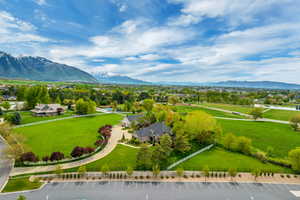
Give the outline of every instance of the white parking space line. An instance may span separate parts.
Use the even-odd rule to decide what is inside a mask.
[[[300,191],[290,191],[294,196],[299,197],[300,197]]]

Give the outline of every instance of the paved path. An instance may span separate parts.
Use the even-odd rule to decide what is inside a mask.
[[[208,146],[203,148],[198,151],[191,154],[178,161],[167,167],[167,170],[173,169],[175,167],[186,161],[199,154],[210,149],[215,145],[213,144],[209,145]]]
[[[257,119],[258,120],[248,119],[241,119],[221,117],[214,117],[217,118],[228,120],[232,120],[249,121],[253,121],[270,122],[284,124],[290,124],[290,122],[288,121],[277,120],[265,118]],[[223,109],[211,107],[201,105],[193,104],[190,106],[199,107],[205,108],[207,109],[219,111],[227,113],[236,113],[238,112]],[[247,114],[241,113],[239,113],[239,115],[244,116],[248,118],[252,118],[252,116]]]
[[[110,113],[94,113],[96,114],[80,115],[75,115],[67,117],[60,118],[49,120],[40,121],[26,124],[16,126],[13,128],[18,128],[30,126],[42,124],[58,121],[70,119],[75,118],[79,118],[92,116],[96,116],[108,114],[112,114]]]
[[[7,144],[1,136],[0,137],[0,190],[1,192],[4,186],[5,186],[7,181],[9,177],[9,175],[13,167],[13,163],[14,163],[12,159],[9,159],[4,156],[4,152],[3,151],[6,147],[7,149]]]
[[[106,156],[112,152],[115,148],[117,146],[118,142],[122,137],[122,136],[125,131],[123,131],[121,126],[117,126],[113,127],[112,131],[112,135],[104,149],[90,157],[77,161],[72,162],[59,165],[63,168],[61,169],[67,169],[77,167],[93,162],[102,158]],[[14,168],[11,173],[11,176],[33,173],[44,172],[53,171],[56,169],[57,165],[50,165],[48,166],[25,167],[22,167]]]

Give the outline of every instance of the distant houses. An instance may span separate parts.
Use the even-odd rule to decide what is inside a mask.
[[[53,116],[60,115],[64,113],[66,109],[65,107],[60,105],[61,104],[39,104],[32,110],[31,111],[34,116]]]

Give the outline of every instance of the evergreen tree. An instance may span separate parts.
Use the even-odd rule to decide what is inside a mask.
[[[152,166],[151,157],[152,154],[151,151],[147,145],[143,144],[140,149],[137,155],[136,165],[138,169],[142,170],[146,170],[151,169]]]

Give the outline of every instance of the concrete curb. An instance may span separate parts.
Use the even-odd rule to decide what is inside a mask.
[[[31,192],[42,190],[48,183],[44,182],[40,187],[41,188],[30,190],[26,190],[13,192],[9,192],[3,193],[1,191],[0,196],[6,195],[17,194],[21,194]]]

